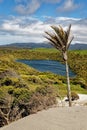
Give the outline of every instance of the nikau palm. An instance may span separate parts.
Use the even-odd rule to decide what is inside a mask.
[[[45,32],[46,34],[45,38],[47,38],[50,42],[51,46],[52,45],[57,49],[62,52],[63,58],[64,61],[66,65],[66,69],[67,83],[67,90],[69,102],[69,106],[73,105],[71,103],[71,95],[70,84],[69,75],[68,64],[67,60],[68,60],[67,52],[71,42],[72,42],[72,41],[74,37],[71,37],[70,30],[71,32],[71,23],[66,31],[59,25],[58,27],[56,26],[51,26],[51,27],[54,31],[54,33]]]

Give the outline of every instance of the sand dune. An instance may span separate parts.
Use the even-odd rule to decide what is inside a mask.
[[[12,123],[9,125],[2,128],[0,128],[0,130],[87,130],[87,106],[82,106],[82,104],[80,105],[75,105],[71,107],[66,106],[64,107],[58,107],[47,109],[49,110],[44,110],[42,111],[24,118]],[[80,95],[80,99],[77,102],[78,104],[84,102],[84,100],[86,104],[87,100],[87,94],[86,96],[84,95]]]

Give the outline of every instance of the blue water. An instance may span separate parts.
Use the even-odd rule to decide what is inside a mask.
[[[57,61],[51,60],[18,60],[16,61],[24,63],[42,72],[53,72],[51,73],[58,74],[64,76],[66,75],[65,65]],[[72,77],[76,75],[74,74],[76,73],[72,72],[73,71],[69,69],[69,73],[70,77]]]

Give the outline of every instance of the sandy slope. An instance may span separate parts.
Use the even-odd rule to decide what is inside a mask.
[[[42,111],[24,118],[12,123],[9,125],[2,128],[0,128],[0,130],[87,130],[87,106],[81,106],[79,105],[77,106],[78,105],[71,107],[59,107],[51,108],[47,110],[44,110]],[[80,99],[77,102],[79,103],[83,101],[87,102],[87,94],[86,96],[84,95],[80,95]]]

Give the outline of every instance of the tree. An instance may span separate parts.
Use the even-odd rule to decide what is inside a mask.
[[[71,101],[71,95],[70,84],[69,73],[68,64],[67,60],[68,62],[68,57],[67,52],[71,42],[72,42],[72,41],[74,37],[70,35],[72,34],[70,33],[71,31],[71,23],[66,31],[59,25],[58,27],[56,26],[51,26],[51,28],[52,28],[54,32],[53,33],[47,32],[45,32],[46,34],[45,38],[49,40],[51,45],[52,45],[57,49],[62,52],[64,63],[65,61],[66,69],[67,83],[67,91],[69,102],[69,106],[72,106]]]

